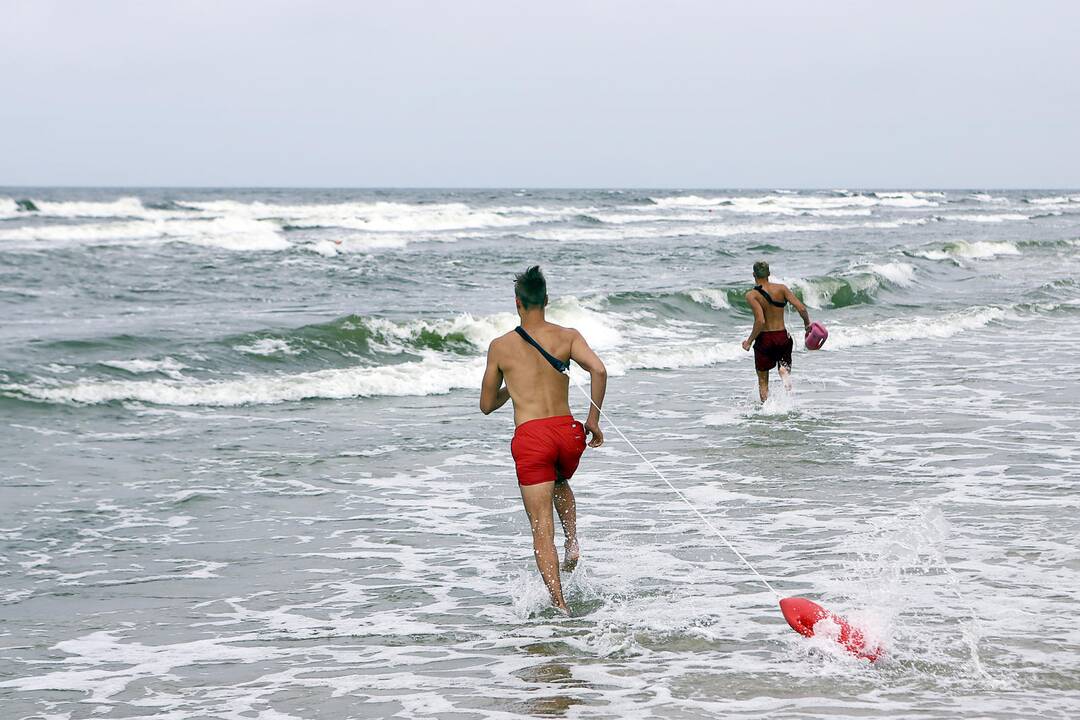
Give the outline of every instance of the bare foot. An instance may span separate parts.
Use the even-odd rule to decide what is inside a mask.
[[[561,606],[555,605],[554,608],[558,613],[567,618],[571,617],[571,612],[567,606]]]
[[[580,550],[576,539],[568,539],[565,544],[564,562],[561,569],[565,572],[572,572],[576,567],[580,558]]]

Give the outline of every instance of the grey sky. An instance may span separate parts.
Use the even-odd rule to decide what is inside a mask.
[[[1080,187],[1080,2],[614,2],[410,1],[359,2],[243,0],[151,2],[0,0],[0,185],[519,186],[776,187]]]

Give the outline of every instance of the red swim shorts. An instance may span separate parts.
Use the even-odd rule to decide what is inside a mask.
[[[760,332],[754,344],[755,369],[764,372],[770,370],[778,364],[790,369],[792,360],[793,340],[786,330]]]
[[[586,445],[584,427],[571,416],[567,415],[530,420],[517,426],[511,445],[511,452],[516,464],[518,483],[522,486],[570,479],[576,470]]]

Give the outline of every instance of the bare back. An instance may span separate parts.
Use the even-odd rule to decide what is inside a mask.
[[[755,313],[760,309],[763,314],[764,324],[763,330],[767,332],[785,330],[785,316],[786,306],[780,307],[774,305],[755,289],[746,294],[747,299]],[[791,303],[798,309],[803,306],[785,284],[766,281],[760,281],[760,285],[776,302]]]
[[[515,425],[519,425],[530,420],[571,414],[568,398],[569,377],[555,370],[539,352],[513,331],[496,339],[491,346],[491,357],[502,373],[514,407]],[[524,328],[544,349],[563,362],[570,360],[574,339],[580,335],[575,330],[544,321]]]

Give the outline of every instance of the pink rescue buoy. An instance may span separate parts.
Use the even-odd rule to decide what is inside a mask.
[[[822,620],[829,620],[838,627],[839,632],[835,640],[848,652],[857,657],[873,662],[879,659],[885,650],[880,645],[874,644],[868,646],[863,632],[857,628],[853,628],[846,619],[828,611],[815,603],[804,598],[792,597],[781,599],[779,604],[785,619],[795,631],[807,637],[813,637],[815,633],[815,625]]]
[[[805,336],[805,347],[809,350],[817,350],[821,348],[827,339],[829,334],[827,329],[821,324],[817,322],[812,322]]]

